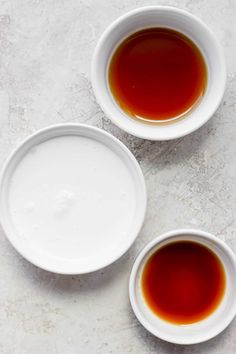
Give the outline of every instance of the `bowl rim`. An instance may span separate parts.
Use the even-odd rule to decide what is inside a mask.
[[[19,248],[15,241],[13,236],[14,230],[12,226],[13,225],[11,221],[4,218],[2,210],[3,210],[5,202],[4,193],[0,193],[0,223],[4,232],[5,236],[18,253],[24,257],[27,261],[44,270],[59,274],[85,274],[93,272],[103,268],[113,263],[128,251],[138,236],[143,224],[146,213],[147,201],[147,194],[144,176],[140,166],[138,162],[130,150],[118,139],[111,134],[99,128],[85,124],[75,123],[63,123],[59,124],[54,124],[41,129],[35,132],[24,139],[15,147],[4,163],[0,173],[0,192],[2,192],[8,183],[9,175],[7,178],[6,176],[11,164],[15,160],[16,164],[20,162],[27,152],[23,152],[23,156],[19,157],[19,153],[26,145],[29,148],[34,146],[38,137],[47,135],[51,132],[55,133],[55,137],[59,136],[56,132],[65,131],[64,135],[69,134],[66,130],[75,130],[75,135],[78,130],[85,131],[83,130],[92,131],[97,136],[104,137],[110,141],[110,149],[113,144],[127,157],[130,164],[136,173],[141,191],[140,195],[142,198],[142,205],[140,214],[140,218],[134,228],[131,229],[133,234],[125,248],[120,247],[120,252],[114,255],[112,259],[106,260],[97,266],[91,266],[86,270],[80,271],[78,265],[74,266],[74,269],[68,267],[64,270],[54,265],[53,262],[49,264],[45,264],[43,259],[42,263],[34,260],[34,255],[29,254],[24,248],[24,245]],[[49,140],[53,138],[52,135],[44,140]],[[132,168],[127,166],[127,169]]]
[[[182,339],[176,339],[176,335],[166,334],[161,333],[154,326],[150,325],[148,321],[139,308],[136,301],[136,292],[135,288],[136,284],[136,277],[140,266],[143,260],[153,248],[161,243],[170,239],[176,236],[187,235],[199,236],[207,240],[215,242],[225,253],[232,263],[232,264],[236,273],[236,256],[230,247],[222,240],[212,234],[208,232],[197,229],[185,228],[187,229],[177,229],[164,233],[147,243],[137,256],[135,260],[130,274],[129,283],[129,297],[131,306],[136,316],[139,321],[143,326],[147,330],[152,334],[157,337],[168,342],[176,344],[187,345],[196,344],[204,342],[209,340],[213,338],[223,331],[232,321],[236,314],[236,300],[230,310],[228,315],[226,319],[220,323],[220,324],[210,336],[207,331],[201,334],[201,340],[193,340],[187,336],[184,340]],[[224,264],[223,260],[220,261]]]
[[[92,56],[91,67],[91,82],[96,99],[106,116],[117,126],[124,131],[139,138],[155,141],[167,141],[183,137],[195,131],[205,124],[214,114],[218,108],[223,98],[225,92],[227,75],[225,58],[222,46],[221,45],[214,33],[201,19],[190,12],[173,6],[157,5],[150,6],[145,6],[137,8],[127,12],[116,19],[109,25],[106,28],[98,40]],[[148,124],[140,122],[138,129],[135,122],[128,127],[125,123],[116,118],[115,110],[117,114],[122,114],[128,118],[126,119],[132,119],[124,112],[121,113],[119,109],[114,104],[114,112],[109,109],[103,98],[100,87],[100,80],[97,79],[97,63],[102,47],[107,40],[107,38],[112,31],[123,22],[136,15],[150,11],[165,11],[175,13],[187,17],[192,20],[205,30],[209,35],[213,44],[217,51],[221,69],[220,86],[220,92],[216,100],[215,99],[202,121],[194,120],[194,124],[180,132],[176,131],[170,132],[165,131],[162,136],[160,132],[156,137],[154,133],[151,137],[146,131],[142,131],[142,127]],[[173,121],[171,125],[179,123]],[[157,127],[155,124],[154,129]]]

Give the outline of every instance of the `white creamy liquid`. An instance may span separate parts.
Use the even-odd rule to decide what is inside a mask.
[[[17,233],[21,237],[25,239],[34,247],[56,257],[73,259],[92,257],[97,254],[107,252],[113,249],[127,237],[134,217],[136,204],[134,181],[127,167],[118,155],[103,144],[89,138],[77,136],[61,136],[44,142],[31,149],[18,164],[12,176],[9,191],[9,204],[10,214]]]

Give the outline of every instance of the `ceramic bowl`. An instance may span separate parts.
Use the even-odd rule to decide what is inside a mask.
[[[226,80],[226,70],[224,56],[220,45],[217,39],[210,29],[199,19],[190,13],[173,7],[159,6],[151,6],[137,9],[123,15],[113,22],[104,32],[100,38],[95,49],[92,61],[91,76],[94,92],[98,102],[105,113],[118,127],[131,134],[138,137],[151,140],[170,140],[184,136],[194,131],[199,128],[211,118],[221,102],[224,93]],[[108,78],[108,73],[109,63],[112,56],[117,47],[123,40],[133,33],[139,30],[152,27],[164,27],[176,30],[184,34],[192,40],[200,49],[206,62],[208,78],[206,92],[198,105],[193,109],[183,118],[170,123],[150,124],[132,118],[125,113],[119,106],[113,96],[109,87]]]
[[[146,191],[144,178],[138,162],[126,146],[113,136],[100,129],[82,124],[62,124],[48,127],[37,132],[26,139],[18,146],[8,159],[3,168],[0,183],[0,217],[2,226],[8,239],[20,254],[35,265],[52,272],[64,274],[81,274],[97,270],[111,264],[127,251],[136,238],[143,223],[146,207]],[[82,145],[61,149],[57,155],[58,150],[53,143],[63,137],[75,139],[83,143]],[[46,142],[51,144],[47,154],[43,154],[40,146]],[[127,183],[122,187],[121,178],[127,178]],[[128,219],[123,211],[128,209],[130,213]],[[28,173],[22,173],[26,169],[21,166],[28,166]],[[19,183],[13,183],[15,175]],[[127,195],[132,195],[131,203]],[[99,156],[97,150],[100,150]],[[76,166],[76,172],[73,167]]]
[[[212,338],[224,330],[230,323],[233,319],[236,313],[236,256],[226,244],[218,238],[208,233],[198,230],[184,230],[175,230],[159,236],[145,246],[136,259],[132,269],[129,285],[129,292],[131,305],[136,316],[142,325],[155,336],[172,343],[179,344],[193,344],[203,342]],[[219,305],[214,312],[203,320],[187,325],[183,325],[173,324],[162,319],[152,312],[146,303],[142,293],[141,284],[141,279],[143,268],[147,260],[157,249],[166,244],[181,240],[185,240],[194,241],[206,246],[210,249],[218,256],[222,263],[226,274],[226,288],[224,296]]]

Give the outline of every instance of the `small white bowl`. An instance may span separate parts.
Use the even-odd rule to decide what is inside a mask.
[[[187,229],[179,229],[163,234],[147,244],[137,257],[133,266],[130,278],[129,287],[129,293],[131,305],[136,316],[142,325],[150,332],[154,335],[166,341],[178,344],[193,344],[203,342],[212,338],[224,330],[230,323],[233,319],[236,313],[236,257],[232,250],[222,241],[209,233],[197,230]],[[195,323],[187,325],[176,325],[163,320],[153,313],[146,303],[142,294],[141,285],[141,279],[143,268],[148,258],[160,247],[169,243],[182,240],[188,240],[197,242],[206,246],[214,252],[219,258],[223,264],[226,275],[226,288],[224,296],[217,309],[205,319]]]
[[[0,182],[0,217],[2,226],[8,239],[20,254],[35,265],[49,271],[64,274],[82,274],[97,270],[112,263],[125,253],[135,240],[143,223],[146,209],[146,191],[144,178],[138,162],[126,146],[113,136],[100,129],[82,124],[61,124],[42,129],[25,140],[18,146],[5,163]]]
[[[221,102],[224,93],[226,80],[226,70],[224,56],[220,45],[217,39],[210,29],[199,19],[190,13],[173,7],[161,6],[152,6],[139,8],[123,15],[113,22],[105,31],[100,38],[95,49],[92,61],[91,76],[94,92],[98,102],[105,113],[118,127],[131,134],[138,137],[151,140],[170,140],[184,136],[194,131],[199,128],[211,118]],[[150,124],[132,118],[122,111],[114,99],[109,87],[108,78],[108,74],[109,62],[118,45],[131,34],[141,29],[151,27],[166,27],[181,32],[191,39],[200,49],[206,61],[208,74],[208,80],[206,92],[197,107],[190,111],[188,115],[182,119],[174,121],[170,123]]]

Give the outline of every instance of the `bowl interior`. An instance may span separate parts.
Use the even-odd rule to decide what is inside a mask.
[[[121,17],[108,27],[100,39],[94,53],[92,65],[92,81],[97,100],[105,112],[113,122],[126,131],[139,137],[154,140],[167,140],[183,136],[197,129],[211,117],[221,101],[225,85],[225,67],[223,54],[217,40],[209,29],[198,19],[194,16],[184,11],[175,8],[158,6],[156,7],[146,7],[131,12]],[[199,48],[204,56],[207,67],[208,82],[206,91],[199,105],[194,109],[183,119],[167,124],[149,124],[133,119],[120,109],[114,99],[110,91],[107,76],[109,62],[114,51],[120,43],[129,35],[141,29],[152,27],[164,27],[176,30],[184,34],[192,40]]]
[[[223,330],[230,322],[234,316],[236,309],[236,301],[235,297],[236,287],[236,272],[235,257],[230,249],[221,242],[218,242],[214,236],[203,234],[188,232],[179,233],[181,234],[158,238],[145,247],[136,260],[131,274],[130,283],[130,297],[132,306],[137,317],[140,321],[150,332],[159,337],[170,342],[182,344],[191,344],[201,342],[210,339]],[[141,286],[141,279],[143,268],[149,256],[160,247],[168,243],[182,240],[191,240],[203,244],[213,251],[221,260],[225,270],[226,278],[226,288],[224,296],[221,302],[214,312],[203,320],[192,324],[184,325],[173,324],[163,320],[153,313],[146,303],[143,296]]]

